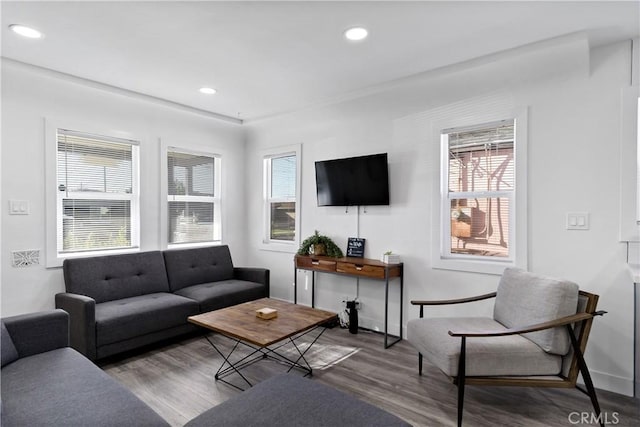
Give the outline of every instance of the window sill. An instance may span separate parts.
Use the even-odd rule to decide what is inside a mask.
[[[516,262],[509,260],[500,261],[464,259],[450,258],[441,258],[434,261],[433,268],[438,269],[471,272],[494,275],[502,275],[506,268],[519,267]]]
[[[298,251],[299,245],[296,243],[287,244],[285,243],[268,243],[262,242],[258,247],[259,250],[275,252],[278,252],[294,254]]]
[[[107,250],[95,251],[72,253],[67,254],[63,255],[55,255],[47,258],[46,264],[46,268],[57,268],[62,267],[63,263],[65,259],[88,258],[93,257],[133,253],[140,252],[139,246],[134,248],[121,249],[113,250]]]
[[[214,246],[218,246],[222,245],[222,241],[208,241],[208,242],[186,243],[181,243],[169,244],[167,245],[167,249],[173,249],[190,248],[205,247]]]

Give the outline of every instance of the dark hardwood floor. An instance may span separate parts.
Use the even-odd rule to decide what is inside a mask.
[[[335,347],[358,347],[359,351],[326,370],[314,370],[313,380],[332,386],[393,413],[416,426],[454,426],[456,422],[457,388],[436,368],[426,362],[422,378],[417,374],[417,354],[408,342],[403,341],[388,349],[383,348],[381,334],[363,331],[354,336],[342,328],[328,329],[317,344]],[[101,368],[147,403],[172,425],[179,426],[208,409],[240,393],[234,388],[214,380],[213,375],[223,361],[203,336],[196,336],[102,363]],[[580,423],[581,412],[591,413],[592,408],[588,397],[576,390],[470,386],[466,388],[465,399],[464,426],[547,426],[598,425],[594,422]],[[609,425],[628,426],[640,426],[640,400],[600,390],[598,395],[603,412]],[[251,382],[257,382],[286,370],[284,366],[272,361],[261,361],[243,370]],[[219,335],[209,334],[211,338],[222,347],[230,349],[231,341]],[[239,378],[231,379],[234,383],[243,386]]]

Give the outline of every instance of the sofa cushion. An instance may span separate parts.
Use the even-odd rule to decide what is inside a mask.
[[[177,326],[187,324],[187,317],[198,313],[198,302],[178,295],[166,293],[155,293],[151,294],[111,301],[96,305],[96,341],[98,346],[113,343]]]
[[[233,426],[244,427],[251,426],[306,427],[325,426],[378,427],[411,426],[398,417],[343,392],[295,374],[281,374],[260,383],[248,390],[216,406],[190,421],[185,427],[224,427]]]
[[[569,281],[554,279],[517,269],[506,269],[501,278],[497,291],[494,309],[494,319],[509,328],[532,325],[549,321],[576,313],[577,309],[579,289],[577,284]],[[564,355],[569,351],[570,345],[568,334],[564,326],[530,333],[524,335],[549,353]]]
[[[520,335],[495,337],[471,337],[466,340],[466,376],[535,375],[556,375],[561,371],[562,360],[561,356],[546,353],[536,344]],[[407,338],[415,348],[448,376],[457,376],[461,338],[449,336],[448,331],[497,331],[506,329],[500,323],[490,318],[420,318],[410,320],[407,325]]]
[[[4,323],[5,322],[1,322],[0,352],[1,350],[1,366],[3,367],[8,364],[18,359],[19,356],[15,346],[11,337]]]
[[[166,267],[166,272],[171,290],[173,292],[186,287],[200,284],[232,279],[234,278],[234,271],[230,252],[227,245],[210,247],[163,251]]]
[[[207,312],[253,300],[265,297],[265,286],[261,284],[257,283],[239,280],[224,280],[222,281],[214,282],[191,286],[183,288],[175,292],[176,295],[180,295],[194,300],[199,303],[201,312]]]
[[[90,296],[98,303],[153,293],[169,291],[163,257],[161,251],[154,251],[117,255],[70,259],[66,259],[63,264],[66,292]]]
[[[73,349],[67,347],[20,359],[2,369],[2,424],[8,426],[163,426],[168,425],[161,417],[129,391]]]

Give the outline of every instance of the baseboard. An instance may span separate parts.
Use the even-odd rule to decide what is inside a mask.
[[[631,378],[627,378],[616,376],[606,373],[595,371],[590,369],[590,372],[595,388],[605,390],[631,397],[634,397],[634,380]],[[583,383],[580,376],[579,378],[579,383]]]
[[[383,333],[384,331],[384,322],[377,319],[359,316],[358,323],[360,327]],[[394,322],[389,321],[388,326],[388,332],[390,335],[397,336],[399,330],[398,325]],[[403,338],[407,338],[405,332],[403,329]]]

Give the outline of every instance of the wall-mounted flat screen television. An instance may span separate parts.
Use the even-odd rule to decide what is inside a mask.
[[[358,206],[389,205],[389,190],[387,153],[377,154],[315,162],[317,197],[318,206]]]

